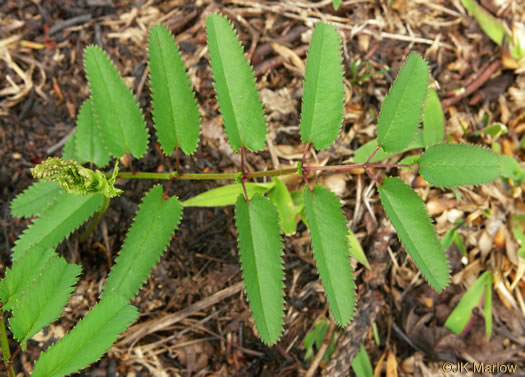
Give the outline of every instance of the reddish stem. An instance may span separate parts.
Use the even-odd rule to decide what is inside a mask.
[[[370,164],[369,163],[377,152],[381,147],[381,145],[378,145],[371,155],[369,157],[365,164],[366,165]]]
[[[365,169],[366,172],[369,176],[376,184],[377,186],[381,186],[381,185],[375,176],[369,169]]]

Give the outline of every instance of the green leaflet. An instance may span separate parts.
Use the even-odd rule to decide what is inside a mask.
[[[355,151],[354,158],[355,163],[365,163],[376,148],[378,144],[377,143],[377,139],[373,139],[360,147]],[[423,132],[421,129],[417,129],[415,138],[399,153],[425,147],[424,146]],[[387,159],[399,152],[392,153],[388,153],[383,150],[383,148],[380,148],[371,160],[370,163],[373,163]]]
[[[12,216],[19,217],[29,217],[39,215],[44,211],[62,195],[65,195],[63,189],[60,188],[57,182],[35,182],[15,198],[10,204],[11,212]]]
[[[397,77],[382,105],[378,123],[378,142],[386,152],[394,153],[402,151],[412,140],[416,131],[420,124],[423,115],[423,111],[427,93],[427,88],[429,80],[429,69],[426,62],[417,53],[411,53],[401,68]]]
[[[419,169],[420,173],[430,184],[442,187],[453,187],[465,185],[471,185],[487,183],[497,179],[500,173],[499,161],[500,161],[498,154],[478,146],[466,144],[438,144],[430,147],[422,154],[419,160]]]
[[[297,222],[297,209],[285,184],[278,178],[274,176],[273,181],[275,185],[270,191],[268,195],[269,199],[276,205],[279,215],[279,221],[282,232],[287,235],[293,234],[296,232]]]
[[[374,375],[373,369],[370,360],[365,348],[361,343],[360,350],[352,361],[352,368],[356,376],[357,377],[373,377]]]
[[[510,156],[506,155],[500,155],[500,176],[503,177],[509,178],[513,180],[514,185],[519,185],[521,181],[525,181],[525,168],[521,168],[517,160]]]
[[[97,123],[93,109],[93,98],[88,98],[81,107],[77,117],[77,130],[75,134],[76,152],[76,159],[79,163],[92,162],[98,166],[103,167],[109,164],[110,156],[104,146],[100,129],[97,125]]]
[[[317,22],[312,38],[308,53],[304,84],[304,91],[301,118],[301,139],[303,143],[312,142],[316,149],[324,149],[330,146],[338,135],[342,124],[344,108],[344,89],[340,38],[336,30],[333,26]]]
[[[501,21],[500,21],[482,7],[474,0],[462,0],[462,4],[474,17],[478,22],[481,28],[489,38],[495,42],[496,44],[501,45],[503,41],[506,34],[505,29]]]
[[[242,272],[250,308],[261,340],[268,345],[275,344],[281,335],[283,323],[284,309],[284,286],[283,281],[284,277],[282,255],[283,244],[280,238],[280,233],[277,210],[270,200],[259,194],[255,194],[250,202],[246,202],[244,195],[239,195],[236,204],[235,215]]]
[[[243,193],[242,184],[231,184],[212,189],[202,193],[181,203],[185,207],[211,207],[232,205],[236,203],[238,196]],[[259,193],[264,194],[273,188],[275,184],[273,181],[269,183],[245,183],[246,190],[249,198],[251,199],[254,194]]]
[[[11,268],[6,270],[4,279],[0,280],[0,300],[3,304],[2,309],[3,311],[11,310],[18,300],[40,275],[48,261],[55,255],[55,250],[51,248],[44,249],[35,246],[27,250],[23,256],[18,259]]]
[[[59,317],[71,295],[81,270],[80,265],[69,264],[61,257],[54,255],[45,266],[45,272],[24,294],[17,302],[12,311],[12,316],[9,321],[11,330],[14,336],[21,344],[24,349],[26,341],[50,323]]]
[[[77,153],[76,148],[76,139],[77,129],[74,129],[70,134],[64,146],[62,153],[62,159],[67,160],[73,160],[78,161]]]
[[[207,19],[206,27],[208,38],[208,44],[212,74],[215,82],[215,89],[217,93],[217,98],[228,138],[233,150],[237,152],[243,146],[253,151],[259,151],[264,147],[266,139],[266,122],[263,107],[257,93],[253,71],[247,61],[242,48],[230,23],[226,18],[218,14],[211,14]]]
[[[445,137],[444,128],[444,118],[441,104],[436,92],[433,88],[430,88],[428,94],[425,105],[424,112],[423,125],[424,143],[426,147],[443,142]]]
[[[371,269],[365,253],[364,252],[355,234],[350,230],[348,230],[348,238],[350,255],[354,258],[360,263],[370,270]]]
[[[341,0],[334,0],[332,1],[333,5],[335,11],[336,9],[336,12],[339,8],[341,4]]]
[[[463,332],[473,316],[472,310],[481,302],[484,292],[487,299],[491,294],[493,278],[492,273],[488,271],[486,271],[479,277],[463,296],[455,308],[450,314],[445,323],[444,326],[459,336]],[[487,331],[491,327],[492,317],[492,313],[490,310],[485,319],[486,329]],[[486,331],[487,339],[490,335],[490,332]]]
[[[427,281],[437,292],[441,292],[449,283],[450,275],[450,268],[445,253],[440,244],[431,223],[423,201],[420,196],[400,179],[396,177],[387,177],[378,189],[381,201],[388,217],[397,231],[399,238]]]
[[[87,196],[64,195],[43,213],[40,218],[36,219],[31,226],[29,226],[16,242],[15,246],[12,250],[12,259],[14,263],[20,258],[27,249],[35,245],[45,248],[53,248],[72,232],[85,222],[102,205],[104,196],[100,194],[85,195]]]
[[[135,321],[138,315],[137,309],[133,306],[128,304],[129,300],[117,294],[110,294],[99,302],[72,330],[40,356],[31,375],[33,377],[61,377],[75,372],[98,360],[111,346],[117,338],[119,333],[123,332],[129,324]]]
[[[126,85],[115,67],[103,50],[96,46],[89,46],[84,51],[84,62],[86,74],[91,89],[93,109],[97,119],[105,145],[113,156],[120,158],[127,152],[138,158],[142,157],[147,149],[148,135],[143,114],[132,92]]]
[[[195,150],[199,140],[201,119],[196,98],[179,51],[171,33],[165,25],[156,25],[150,31],[148,44],[149,50],[150,84],[151,83],[153,115],[154,123],[160,145],[166,155],[171,155],[175,147],[179,146],[185,154],[192,154]]]
[[[304,192],[305,212],[310,228],[314,257],[331,310],[335,320],[340,326],[346,326],[352,319],[355,307],[355,285],[349,255],[348,230],[346,224],[346,220],[342,211],[340,201],[334,193],[318,184],[311,193],[306,186]]]
[[[314,327],[311,331],[307,333],[304,339],[304,345],[306,352],[304,358],[305,361],[313,360],[315,351],[320,349],[329,327],[329,322],[325,320],[320,320],[315,323]],[[322,360],[326,362],[330,361],[330,357],[333,353],[335,348],[336,338],[337,333],[334,332],[330,341],[330,343],[324,355],[323,356]]]
[[[170,243],[172,235],[180,222],[182,213],[182,206],[176,196],[164,201],[162,186],[158,185],[152,188],[144,197],[133,223],[127,234],[126,239],[105,284],[104,288],[103,297],[110,293],[116,292],[128,299],[133,299],[152,269],[160,259],[161,255]]]

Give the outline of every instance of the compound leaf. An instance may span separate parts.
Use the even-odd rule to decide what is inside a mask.
[[[85,69],[92,95],[93,107],[106,147],[113,156],[120,158],[127,152],[138,158],[142,157],[146,151],[148,142],[148,135],[143,114],[131,90],[127,87],[116,68],[103,50],[96,46],[89,46],[84,51],[84,61]]]
[[[40,275],[50,258],[56,255],[54,249],[51,248],[43,249],[39,247],[32,247],[26,251],[24,255],[15,262],[12,267],[6,270],[4,279],[0,280],[0,300],[3,304],[2,309],[3,311],[11,310],[21,296],[25,291]]]
[[[175,196],[167,200],[163,199],[163,186],[157,185],[150,190],[144,197],[133,223],[127,234],[126,239],[105,284],[104,289],[104,296],[110,293],[116,292],[131,300],[137,293],[152,269],[159,260],[161,255],[170,243],[171,238],[181,219],[182,211],[182,205]]]
[[[442,108],[436,91],[432,88],[430,88],[427,97],[424,110],[423,125],[424,143],[426,147],[443,142],[445,136],[444,131],[444,118]]]
[[[499,155],[489,150],[478,146],[466,144],[438,144],[430,147],[422,154],[419,160],[419,171],[426,181],[434,185],[444,187],[454,187],[464,185],[470,185],[488,183],[498,178],[500,171],[500,162]]]
[[[16,217],[29,217],[39,215],[44,211],[62,195],[65,195],[63,189],[61,189],[57,182],[35,182],[15,198],[10,204],[11,210],[11,214]]]
[[[306,186],[304,192],[305,212],[310,228],[314,257],[331,310],[335,320],[340,326],[345,326],[351,321],[355,307],[355,286],[350,259],[348,232],[344,215],[342,211],[340,201],[334,193],[318,184],[311,193]]]
[[[249,303],[258,332],[263,342],[267,344],[274,344],[279,338],[282,331],[284,310],[283,290],[284,286],[283,281],[284,277],[282,255],[283,244],[280,238],[280,231],[277,210],[270,200],[259,194],[255,194],[250,202],[246,201],[243,195],[239,195],[236,204],[235,215],[237,231],[239,236],[238,241],[243,277]]]
[[[202,193],[181,203],[185,207],[211,207],[232,205],[236,203],[238,196],[243,193],[242,184],[231,184],[212,189]],[[245,183],[245,185],[248,197],[250,199],[257,193],[264,194],[273,188],[275,184],[273,181],[268,183]]]
[[[117,338],[119,333],[123,332],[127,326],[136,320],[139,311],[133,306],[128,304],[129,300],[117,294],[110,294],[99,302],[72,330],[40,356],[31,375],[33,377],[59,377],[73,373],[98,360],[111,346]]]
[[[396,177],[387,177],[378,189],[381,201],[386,213],[396,230],[401,241],[430,285],[438,292],[442,291],[448,284],[450,276],[450,268],[445,253],[438,240],[423,202],[420,196],[400,179]]]
[[[423,115],[424,106],[427,94],[427,88],[429,81],[429,69],[427,63],[417,53],[411,53],[401,68],[397,77],[382,105],[378,123],[378,142],[386,152],[394,153],[402,151],[413,139],[422,119]]]
[[[37,219],[33,223],[22,235],[17,241],[12,251],[12,259],[14,263],[24,252],[31,247],[37,245],[44,248],[53,248],[71,233],[91,217],[93,213],[99,209],[103,203],[104,197],[102,194],[92,194],[84,196],[68,195],[64,195],[52,205]]]
[[[323,149],[328,147],[332,144],[339,133],[343,119],[344,105],[344,89],[340,38],[336,30],[333,26],[317,22],[312,38],[308,53],[304,84],[304,90],[300,129],[301,127],[301,139],[303,143],[311,142],[318,149]]]
[[[178,48],[171,33],[165,25],[156,25],[151,30],[149,37],[149,61],[154,125],[156,129],[159,142],[162,149],[166,155],[171,155],[176,146],[180,147],[185,154],[192,154],[197,146],[200,133],[200,116],[196,98]]]
[[[71,295],[81,270],[80,265],[69,264],[61,257],[54,255],[45,266],[45,272],[22,296],[15,305],[12,312],[13,316],[9,320],[11,330],[14,336],[21,344],[24,349],[26,341],[54,320],[59,317]]]
[[[243,146],[257,152],[263,148],[266,140],[266,122],[263,107],[258,95],[255,83],[254,74],[243,52],[242,46],[239,42],[231,24],[226,18],[218,14],[208,16],[206,26],[208,38],[208,45],[211,62],[211,70],[215,82],[214,86],[217,93],[217,98],[228,138],[233,150],[237,152]]]
[[[93,98],[88,98],[81,107],[77,117],[77,130],[75,134],[76,152],[76,159],[79,163],[92,162],[101,168],[109,164],[110,156],[104,145],[101,135],[101,131],[97,124],[97,123],[93,109]]]

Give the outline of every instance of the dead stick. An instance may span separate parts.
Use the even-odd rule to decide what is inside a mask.
[[[460,101],[461,99],[466,97],[474,92],[487,82],[490,78],[501,66],[501,62],[502,61],[498,60],[493,63],[482,73],[480,75],[477,79],[473,81],[471,85],[469,85],[463,93],[457,96],[445,99],[441,103],[443,108],[447,108],[447,107],[456,103]]]
[[[243,289],[243,282],[241,281],[210,296],[193,304],[178,312],[166,316],[162,318],[157,318],[131,326],[124,334],[124,338],[119,341],[119,344],[130,344],[149,334],[159,331],[165,330],[168,327],[196,313],[209,307],[239,292]]]

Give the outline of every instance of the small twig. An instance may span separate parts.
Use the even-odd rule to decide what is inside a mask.
[[[474,92],[487,82],[490,78],[501,66],[501,61],[497,60],[489,66],[486,70],[481,73],[477,79],[473,81],[471,85],[470,85],[460,94],[454,97],[448,98],[441,102],[442,107],[445,108],[458,102],[465,97],[466,97]]]
[[[92,18],[92,15],[89,13],[82,15],[78,16],[68,19],[63,22],[54,25],[49,28],[49,36],[52,36],[60,31],[61,31],[71,26],[72,26],[89,22]]]

